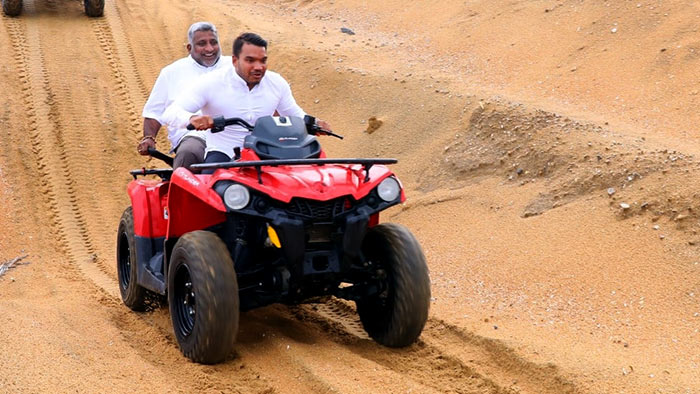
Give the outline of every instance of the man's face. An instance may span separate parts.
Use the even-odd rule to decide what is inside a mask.
[[[211,67],[218,61],[221,52],[218,40],[215,34],[211,31],[198,31],[194,33],[193,43],[187,45],[187,49],[194,60],[201,65],[207,67]]]
[[[238,56],[233,56],[233,64],[238,75],[247,83],[250,88],[261,81],[266,71],[267,67],[267,59],[266,48],[247,43],[244,43]]]

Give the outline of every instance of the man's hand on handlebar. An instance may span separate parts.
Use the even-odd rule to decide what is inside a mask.
[[[207,115],[195,115],[190,118],[190,124],[197,130],[206,130],[211,128],[215,125],[212,117]]]
[[[328,131],[332,131],[332,129],[329,123],[325,121],[320,119],[316,119],[316,124],[321,128]]]
[[[155,139],[151,136],[145,136],[140,142],[137,147],[137,150],[139,154],[144,155],[149,155],[148,149],[151,148],[151,149],[155,149],[156,143]]]

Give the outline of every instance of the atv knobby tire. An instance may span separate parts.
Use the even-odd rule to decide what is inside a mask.
[[[173,250],[168,271],[168,299],[173,328],[182,353],[193,361],[205,364],[213,364],[222,361],[232,352],[239,326],[239,299],[237,279],[233,263],[226,245],[216,234],[206,231],[195,231],[183,235],[177,242]]]
[[[104,0],[84,0],[84,6],[86,15],[90,17],[99,17],[103,15],[104,5]]]
[[[16,16],[20,15],[22,8],[22,0],[2,0],[3,12],[8,16]]]
[[[136,251],[133,214],[132,207],[128,207],[124,212],[121,218],[118,230],[117,245],[117,268],[119,287],[122,299],[125,305],[135,311],[144,311],[147,306],[146,300],[150,292],[138,284],[137,278],[138,264],[136,255]]]
[[[362,251],[366,259],[386,272],[384,291],[377,295],[357,301],[357,309],[362,324],[369,336],[379,343],[389,347],[403,347],[414,343],[420,335],[427,320],[430,300],[430,284],[427,264],[421,248],[415,237],[403,226],[395,224],[381,224],[369,230],[363,242]]]

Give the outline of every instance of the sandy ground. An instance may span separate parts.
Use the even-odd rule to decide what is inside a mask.
[[[691,1],[459,1],[425,2],[344,0],[170,1],[107,0],[104,18],[87,19],[79,1],[25,0],[21,18],[2,17],[0,79],[0,265],[24,256],[0,278],[0,392],[114,392],[407,393],[700,393],[700,234],[699,162],[700,112],[700,5]],[[114,258],[117,223],[127,204],[128,169],[157,165],[136,154],[143,104],[161,67],[185,54],[185,30],[191,22],[204,19],[217,23],[227,55],[234,35],[252,29],[270,40],[270,68],[284,74],[305,111],[326,119],[347,139],[322,141],[330,156],[398,157],[394,168],[407,190],[408,202],[387,212],[381,220],[407,224],[421,241],[430,266],[433,297],[429,321],[418,343],[400,351],[381,347],[366,337],[351,305],[338,300],[299,307],[272,306],[243,314],[236,354],[218,366],[193,365],[179,353],[166,308],[134,314],[120,302]],[[162,132],[158,146],[167,146]]]

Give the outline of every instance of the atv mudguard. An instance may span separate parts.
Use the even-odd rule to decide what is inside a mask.
[[[134,232],[137,237],[154,238],[165,237],[167,229],[167,193],[169,185],[168,182],[159,181],[144,179],[137,179],[128,184],[128,193],[130,197],[134,218]]]
[[[167,231],[168,221],[167,205],[169,182],[142,179],[138,179],[131,182],[128,186],[128,193],[131,199],[134,223],[134,238],[136,250],[137,276],[137,283],[143,287],[160,294],[165,294],[165,286],[163,266],[163,255],[165,236]]]
[[[170,216],[167,233],[167,239],[177,238],[188,232],[210,228],[216,225],[226,221],[226,208],[221,198],[212,187],[213,180],[211,175],[195,175],[183,168],[178,168],[171,177],[168,202],[168,208]]]

